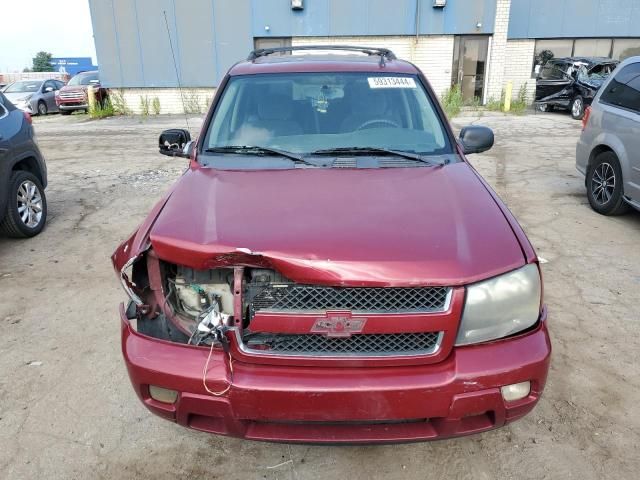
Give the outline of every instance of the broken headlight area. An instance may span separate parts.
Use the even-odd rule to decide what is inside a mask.
[[[236,329],[246,341],[251,336],[250,323],[257,309],[277,301],[279,289],[292,284],[289,280],[273,270],[247,267],[228,267],[199,270],[158,260],[152,249],[126,265],[122,272],[123,286],[133,301],[127,316],[136,319],[136,330],[143,334],[161,339],[194,345],[225,344],[226,340],[225,332],[229,329]]]

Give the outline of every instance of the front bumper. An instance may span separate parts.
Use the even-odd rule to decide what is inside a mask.
[[[477,433],[499,427],[522,417],[532,410],[543,391],[549,366],[551,347],[546,325],[546,312],[535,330],[514,338],[481,345],[455,348],[445,361],[436,364],[390,367],[355,367],[351,368],[259,365],[233,362],[233,385],[227,394],[215,398],[204,390],[202,375],[209,349],[168,342],[141,335],[132,328],[122,304],[122,350],[132,384],[143,403],[153,413],[187,427],[207,432],[255,440],[313,443],[365,443],[423,441]],[[207,386],[212,390],[224,390],[230,378],[224,352],[214,349],[207,377]],[[531,381],[531,393],[521,401],[504,402],[499,387],[524,381]],[[160,403],[149,396],[149,384],[179,391],[179,396],[175,404]]]
[[[17,109],[21,110],[30,114],[34,114],[34,108],[33,110],[32,106],[30,102],[28,103],[16,103],[15,105]]]
[[[88,109],[89,107],[88,103],[82,102],[71,102],[67,103],[59,103],[58,106],[59,110],[65,111],[84,110]]]
[[[566,99],[556,99],[542,100],[538,100],[534,102],[534,108],[540,105],[544,105],[562,108],[563,109],[569,109],[571,101],[572,100],[564,98]]]

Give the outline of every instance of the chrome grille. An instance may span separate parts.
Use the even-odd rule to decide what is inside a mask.
[[[245,339],[245,348],[255,353],[268,354],[308,356],[390,356],[429,355],[434,353],[438,350],[442,332],[420,332],[418,333],[371,334],[356,334],[349,337],[330,337],[320,334],[254,334]]]
[[[284,284],[282,285],[270,285],[261,290],[252,300],[251,307],[254,313],[259,311],[280,312],[314,312],[330,310],[348,310],[358,313],[429,313],[447,310],[450,287],[332,287]]]
[[[69,92],[61,91],[59,95],[60,99],[84,99],[86,94],[82,91],[75,91]]]

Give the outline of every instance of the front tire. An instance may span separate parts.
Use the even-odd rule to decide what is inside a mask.
[[[612,151],[600,153],[596,158],[594,162],[590,167],[587,173],[586,183],[588,200],[593,210],[603,215],[620,215],[626,213],[630,206],[624,201],[623,194],[623,181],[621,167],[616,155]]]
[[[585,107],[583,98],[579,95],[572,100],[570,109],[571,113],[573,119],[580,120],[584,117],[584,113]]]
[[[42,101],[39,101],[37,105],[37,109],[38,115],[42,116],[47,115],[48,111],[48,109],[46,103]]]
[[[3,220],[0,224],[0,231],[10,237],[19,238],[32,237],[41,232],[45,225],[47,213],[47,204],[43,186],[38,178],[30,172],[24,171],[17,171],[12,174],[9,183],[7,209]]]

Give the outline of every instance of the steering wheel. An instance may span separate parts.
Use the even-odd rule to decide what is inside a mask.
[[[389,125],[395,128],[402,128],[399,124],[394,121],[386,119],[373,119],[367,121],[363,123],[354,130],[357,131],[368,128],[371,128],[371,125],[380,124],[385,125]]]

